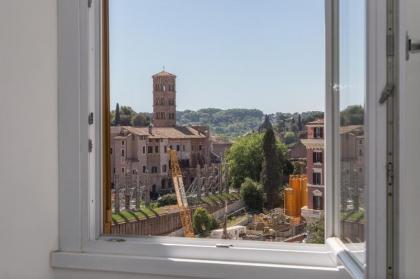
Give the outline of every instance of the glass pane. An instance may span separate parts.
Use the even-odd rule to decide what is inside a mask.
[[[324,243],[324,159],[325,33],[324,0],[283,1],[273,0],[243,0],[237,1],[215,0],[200,1],[190,0],[175,1],[165,0],[110,0],[110,36],[111,162],[113,234],[138,235],[160,235],[277,241]]]
[[[365,261],[364,255],[365,247],[365,185],[365,117],[365,0],[340,0],[340,7],[340,101],[340,137],[341,198],[340,203],[341,213],[341,238],[348,247],[361,262]]]

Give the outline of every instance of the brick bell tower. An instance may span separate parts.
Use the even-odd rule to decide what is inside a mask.
[[[152,76],[153,82],[153,127],[176,127],[176,76],[164,70]]]

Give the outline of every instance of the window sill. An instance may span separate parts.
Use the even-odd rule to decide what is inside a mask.
[[[97,240],[88,245],[88,251],[80,252],[74,252],[56,251],[51,254],[51,266],[57,268],[132,273],[167,276],[211,278],[307,278],[350,278],[348,274],[342,267],[337,265],[337,259],[329,245],[316,245],[285,243],[262,245],[258,243],[259,248],[252,247],[253,243],[248,243],[248,249],[241,244],[230,248],[218,248],[214,246],[194,245],[185,245],[174,243],[151,244],[150,249],[144,249],[145,244],[135,240],[117,243],[101,240]],[[142,246],[142,250],[136,250],[137,243]]]
[[[343,243],[339,238],[328,238],[326,242],[328,246],[329,246],[336,256],[339,262],[345,263],[346,269],[353,279],[365,279],[365,268],[354,255]]]

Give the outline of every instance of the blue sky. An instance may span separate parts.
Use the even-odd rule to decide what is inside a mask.
[[[111,104],[113,108],[118,101],[122,105],[130,105],[137,111],[152,111],[152,75],[162,70],[164,65],[167,71],[177,75],[177,110],[191,109],[195,110],[209,107],[224,108],[258,108],[266,113],[324,110],[324,81],[325,77],[324,54],[324,0],[132,0],[110,0]]]

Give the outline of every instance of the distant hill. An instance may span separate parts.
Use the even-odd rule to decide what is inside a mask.
[[[255,109],[228,109],[224,110],[215,108],[208,108],[204,109],[201,109],[197,111],[188,110],[182,111],[177,111],[177,125],[191,125],[195,124],[208,125],[214,134],[226,139],[232,139],[236,137],[252,131],[256,131],[262,122],[264,114],[262,111]]]
[[[190,110],[180,111],[177,112],[177,125],[191,125],[195,124],[208,125],[214,134],[226,139],[233,139],[246,133],[258,130],[264,119],[264,114],[261,110],[255,109],[228,109],[224,110],[215,108],[208,108],[195,111]],[[323,117],[323,112],[317,111],[307,111],[309,112],[297,113],[285,113],[279,112],[272,114],[267,114],[276,132],[280,134],[283,134],[288,131],[293,131],[296,135],[305,130],[305,124],[318,118]]]
[[[221,138],[230,140],[247,133],[258,130],[264,119],[264,114],[261,110],[255,109],[245,109],[239,108],[231,109],[205,108],[195,111],[191,110],[177,111],[177,125],[208,125],[213,133]],[[285,113],[279,112],[268,115],[274,129],[281,137],[288,132],[293,132],[294,136],[291,142],[296,141],[300,133],[304,131],[306,123],[315,120],[316,118],[323,117],[323,112],[315,111],[298,113]],[[123,125],[140,127],[148,126],[151,121],[152,114],[147,112],[137,112],[128,106],[121,106],[119,109],[119,121],[116,121],[116,110],[112,110],[110,116],[112,125]],[[348,118],[351,122],[355,110],[360,111],[354,108],[343,114],[343,118],[347,122]]]

